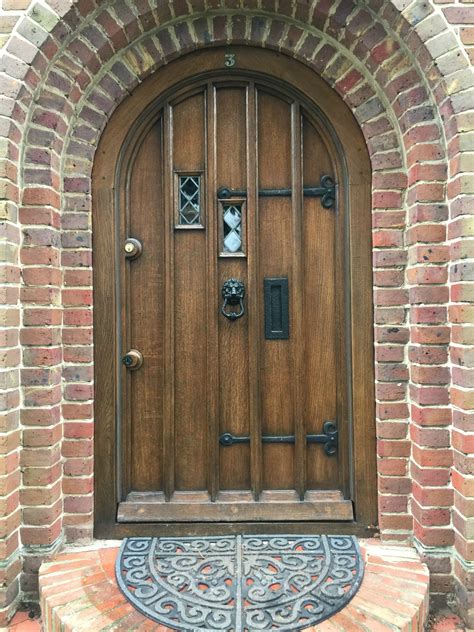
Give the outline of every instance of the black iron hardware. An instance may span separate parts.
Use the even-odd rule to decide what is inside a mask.
[[[265,339],[289,339],[289,301],[288,278],[264,278],[264,303]]]
[[[124,244],[125,257],[129,259],[134,259],[138,257],[142,254],[143,248],[142,243],[138,239],[134,238],[127,238]]]
[[[135,370],[141,367],[143,363],[143,358],[142,353],[134,349],[132,349],[122,357],[122,362],[126,368],[131,370]]]
[[[336,454],[338,445],[338,431],[334,421],[325,421],[323,425],[323,434],[310,434],[306,435],[306,443],[319,443],[324,444],[324,450],[327,455],[331,456]],[[250,443],[250,436],[236,436],[227,432],[220,435],[219,442],[222,446],[230,446],[236,444]],[[268,435],[263,435],[261,438],[262,443],[284,443],[295,444],[295,435],[282,435],[278,436]]]
[[[243,303],[245,295],[245,287],[243,282],[234,278],[230,278],[224,282],[221,292],[224,300],[221,310],[221,313],[228,319],[232,321],[237,319],[243,316],[245,311]],[[239,306],[239,311],[228,310],[228,307],[234,307]]]
[[[336,194],[336,187],[333,178],[328,175],[322,175],[319,187],[303,187],[303,196],[308,197],[321,197],[321,203],[324,208],[331,208],[334,206]],[[237,197],[247,197],[247,191],[231,189],[229,187],[223,186],[218,189],[217,193],[218,199],[225,200]],[[262,189],[257,192],[259,197],[292,197],[292,188],[286,188],[284,189]]]

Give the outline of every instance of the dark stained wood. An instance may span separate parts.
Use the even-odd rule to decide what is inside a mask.
[[[252,362],[252,354],[248,353],[248,335],[249,319],[252,313],[251,282],[247,269],[250,253],[245,257],[222,257],[221,242],[216,249],[221,254],[217,257],[219,272],[217,286],[212,294],[214,311],[219,316],[216,325],[219,334],[218,365],[220,379],[219,400],[219,433],[230,432],[236,435],[248,435],[251,430],[249,419],[249,362]],[[217,187],[228,186],[234,189],[247,189],[247,149],[246,126],[248,121],[246,106],[246,86],[231,87],[223,86],[216,89],[216,129],[214,138],[216,157],[216,186],[212,194],[215,199]],[[230,451],[216,442],[219,452],[220,489],[250,489],[250,445],[240,444]],[[232,323],[223,318],[218,312],[222,302],[221,289],[224,281],[232,277],[243,280],[247,288],[247,296],[245,300],[248,317]],[[219,225],[219,237],[223,235],[222,204],[216,214]],[[250,200],[242,199],[244,215],[253,208]]]
[[[109,526],[105,523],[97,523],[95,531],[97,537],[108,539],[112,538],[117,539],[132,536],[172,536],[176,537],[187,536],[235,534],[320,534],[334,534],[339,535],[349,534],[367,538],[372,537],[378,533],[378,529],[373,526],[366,526],[354,521],[301,521],[297,522],[293,521],[229,522],[196,522],[150,522],[146,523],[134,522],[123,523],[117,522]]]
[[[296,493],[271,491],[262,493],[260,503],[254,503],[251,494],[222,493],[217,497],[216,502],[211,502],[209,498],[199,497],[194,498],[188,494],[176,494],[174,503],[166,503],[163,495],[133,494],[124,502],[119,505],[118,522],[165,522],[170,521],[185,522],[208,521],[228,522],[241,521],[269,521],[278,516],[280,520],[351,520],[353,516],[352,502],[344,499],[340,492],[329,493],[325,492],[309,492],[304,503],[300,502]],[[265,498],[266,493],[270,498]]]
[[[262,289],[259,285],[259,253],[258,248],[252,248],[247,254],[249,278],[248,300],[253,309],[249,315],[248,322],[248,346],[254,352],[249,355],[249,373],[248,392],[251,462],[251,488],[254,500],[259,501],[263,486],[263,449],[261,441],[262,427],[262,407],[259,393],[260,385],[260,366],[262,327],[260,316],[262,312]],[[257,157],[258,153],[257,134],[257,100],[255,84],[250,82],[247,89],[247,125],[246,129],[247,149],[247,198],[248,220],[248,241],[254,244],[258,242],[258,232],[260,211],[259,200],[257,193],[258,185]]]
[[[210,81],[207,86],[206,97],[207,106],[206,171],[206,239],[207,274],[205,295],[207,300],[206,316],[207,334],[206,370],[207,378],[207,423],[204,429],[208,437],[207,443],[208,455],[208,487],[209,497],[212,502],[216,500],[219,489],[219,443],[211,439],[219,435],[220,428],[219,419],[220,415],[219,404],[220,387],[219,382],[219,365],[218,312],[216,303],[218,299],[218,259],[216,255],[219,249],[218,238],[218,224],[216,192],[217,188],[216,171],[217,150],[216,135],[217,129],[216,96],[216,88]]]
[[[306,341],[312,337],[313,332],[308,330],[308,323],[303,323],[303,304],[304,298],[303,275],[303,256],[307,249],[314,249],[314,245],[306,241],[303,231],[304,200],[302,195],[304,154],[302,154],[303,133],[300,107],[299,103],[293,103],[291,114],[292,172],[292,262],[293,272],[290,296],[292,331],[292,375],[301,377],[293,381],[293,411],[295,442],[294,478],[300,501],[304,501],[307,486],[306,481],[306,457],[309,447],[306,442],[307,427],[306,416],[310,415],[305,405],[305,394],[302,377],[306,371],[304,360],[304,353]]]
[[[126,234],[139,239],[143,246],[143,253],[138,259],[126,262],[127,273],[126,286],[127,298],[125,304],[128,317],[128,334],[124,340],[124,349],[131,348],[140,350],[144,358],[143,370],[131,371],[121,368],[127,383],[128,399],[130,405],[128,411],[130,422],[128,462],[130,466],[130,476],[126,486],[128,490],[146,491],[152,489],[163,489],[163,426],[164,318],[164,303],[162,299],[164,287],[163,209],[162,156],[161,118],[150,130],[143,141],[135,158],[131,178],[127,208]],[[153,213],[136,212],[143,208],[156,209]]]
[[[302,232],[305,245],[303,249],[303,318],[308,330],[304,347],[304,368],[300,378],[305,382],[304,393],[304,409],[306,413],[306,433],[320,433],[325,420],[337,419],[339,427],[345,418],[337,412],[338,393],[345,399],[348,393],[344,391],[344,374],[346,370],[343,357],[345,332],[344,327],[344,305],[336,302],[344,287],[344,282],[337,286],[337,269],[344,271],[344,259],[337,257],[338,238],[337,223],[339,218],[343,221],[344,215],[336,217],[333,209],[323,209],[320,199],[306,197],[304,201],[304,208]],[[303,112],[302,122],[303,144],[303,184],[308,186],[318,180],[321,173],[332,173],[331,158],[320,135]],[[341,481],[340,473],[343,459],[320,459],[319,446],[312,444],[307,449],[307,486],[328,489],[334,487],[334,481]],[[309,246],[317,243],[317,247]]]
[[[164,375],[163,396],[163,444],[164,448],[163,461],[163,471],[164,493],[167,500],[171,499],[175,486],[175,428],[174,424],[175,392],[175,349],[174,342],[175,320],[174,294],[173,290],[175,269],[174,262],[173,236],[174,218],[174,196],[175,180],[173,170],[173,111],[170,105],[166,104],[164,108],[164,154],[170,158],[163,162],[162,170],[164,181],[164,197],[162,206],[163,210],[164,270],[165,283],[164,294]]]
[[[209,231],[208,227],[203,230],[176,230],[174,234],[174,272],[173,287],[169,290],[174,293],[174,413],[174,436],[175,490],[203,490],[208,488],[208,477],[207,458],[209,434],[207,424],[208,419],[207,402],[208,397],[207,348],[207,277],[206,235]],[[206,102],[204,90],[183,100],[173,107],[173,169],[175,173],[200,173],[207,179],[205,164],[206,132]],[[204,212],[203,225],[207,227],[207,218]],[[174,205],[175,214],[178,203],[177,194]],[[204,201],[202,208],[207,209]]]
[[[94,221],[94,240],[101,245],[94,257],[94,332],[101,332],[100,336],[95,336],[95,383],[96,395],[94,405],[94,412],[96,427],[94,459],[95,463],[95,478],[94,501],[96,525],[110,526],[115,524],[116,518],[117,504],[121,497],[118,492],[117,431],[115,413],[117,404],[116,397],[116,358],[114,354],[116,339],[115,317],[116,309],[115,286],[109,281],[115,277],[115,236],[111,229],[114,225],[114,201],[113,190],[108,184],[107,175],[101,174],[94,178],[94,211],[101,216],[101,221]],[[107,155],[107,146],[102,145],[99,156]],[[96,164],[101,164],[99,158]]]
[[[339,520],[359,531],[376,521],[376,490],[371,298],[370,201],[370,167],[362,135],[343,102],[308,69],[275,53],[236,47],[238,69],[222,71],[223,50],[200,51],[170,65],[145,82],[111,119],[98,149],[93,179],[96,378],[96,531],[103,536],[146,532],[150,523],[186,522],[185,533],[204,532],[198,523],[220,521],[230,533],[253,523],[288,529],[292,520],[306,521],[308,530]],[[218,185],[245,189],[245,252],[238,256],[221,256],[221,209],[215,196]],[[290,340],[265,340],[263,328],[263,278],[288,277],[290,288]],[[176,172],[204,174],[202,227],[177,227]],[[230,323],[220,313],[222,281],[232,276],[246,282],[246,317]],[[335,177],[339,186],[337,211],[324,209],[318,199],[302,199],[300,184],[317,185],[325,172]],[[335,419],[341,432],[338,457],[327,458],[320,445],[305,445],[304,434],[321,432],[324,419]],[[124,240],[133,230],[144,234],[143,241],[153,245],[140,259],[126,263],[121,255]],[[133,373],[120,367],[120,357],[133,344],[145,351],[144,367]],[[218,435],[224,431],[251,436],[251,443],[230,447],[218,446]],[[256,198],[256,182],[260,188],[293,187],[293,198]],[[262,444],[261,434],[296,434],[296,444]],[[167,102],[156,97],[175,86]],[[114,275],[120,280],[121,295],[115,296]],[[215,73],[202,82],[199,75],[205,70]],[[117,243],[114,217],[121,218]]]
[[[261,340],[260,390],[262,423],[262,435],[294,435],[294,423],[293,414],[294,398],[292,374],[292,347],[293,325],[290,311],[290,340]],[[291,188],[292,179],[291,106],[288,102],[263,90],[258,91],[258,162],[259,188]],[[261,293],[265,277],[289,277],[290,295],[294,280],[292,265],[293,261],[292,242],[292,207],[291,198],[259,198],[259,227],[256,247],[260,261],[258,287]],[[294,489],[294,446],[286,444],[263,444],[263,489]]]

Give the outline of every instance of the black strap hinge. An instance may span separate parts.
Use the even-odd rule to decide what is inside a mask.
[[[336,454],[338,445],[338,432],[337,427],[333,421],[325,421],[323,425],[323,433],[319,434],[306,434],[306,443],[320,443],[324,445],[324,450],[327,455],[331,456]],[[223,446],[231,446],[235,444],[250,443],[250,436],[235,436],[227,431],[219,436],[219,443]],[[295,444],[295,435],[263,435],[261,438],[262,443],[286,443]]]
[[[332,177],[324,174],[321,178],[319,187],[303,187],[303,197],[320,197],[323,208],[331,208],[335,205],[336,191],[336,186]],[[228,200],[232,198],[247,197],[247,191],[243,190],[231,189],[229,187],[223,186],[218,189],[217,194],[219,200]],[[292,188],[284,188],[282,189],[261,189],[257,192],[259,197],[292,197]]]

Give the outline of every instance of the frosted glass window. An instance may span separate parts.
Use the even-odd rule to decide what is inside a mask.
[[[242,252],[242,206],[236,204],[234,205],[223,205],[223,252],[232,253]]]

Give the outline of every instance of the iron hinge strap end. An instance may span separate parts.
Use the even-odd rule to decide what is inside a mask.
[[[320,443],[324,445],[324,450],[327,455],[331,456],[336,454],[338,445],[338,432],[337,427],[333,421],[325,421],[323,425],[323,433],[319,434],[306,434],[306,443]],[[219,443],[224,447],[236,444],[250,443],[250,436],[236,436],[228,432],[224,432],[219,439]],[[262,443],[287,443],[294,444],[296,440],[295,435],[263,435],[261,438]]]
[[[321,178],[319,187],[303,187],[303,197],[320,197],[323,208],[333,208],[336,196],[336,186],[332,177],[324,174]],[[247,197],[247,191],[243,190],[232,189],[228,187],[224,186],[218,189],[217,194],[219,200],[227,200],[232,198]],[[282,189],[261,189],[257,192],[259,197],[292,197],[292,188],[284,188]]]

